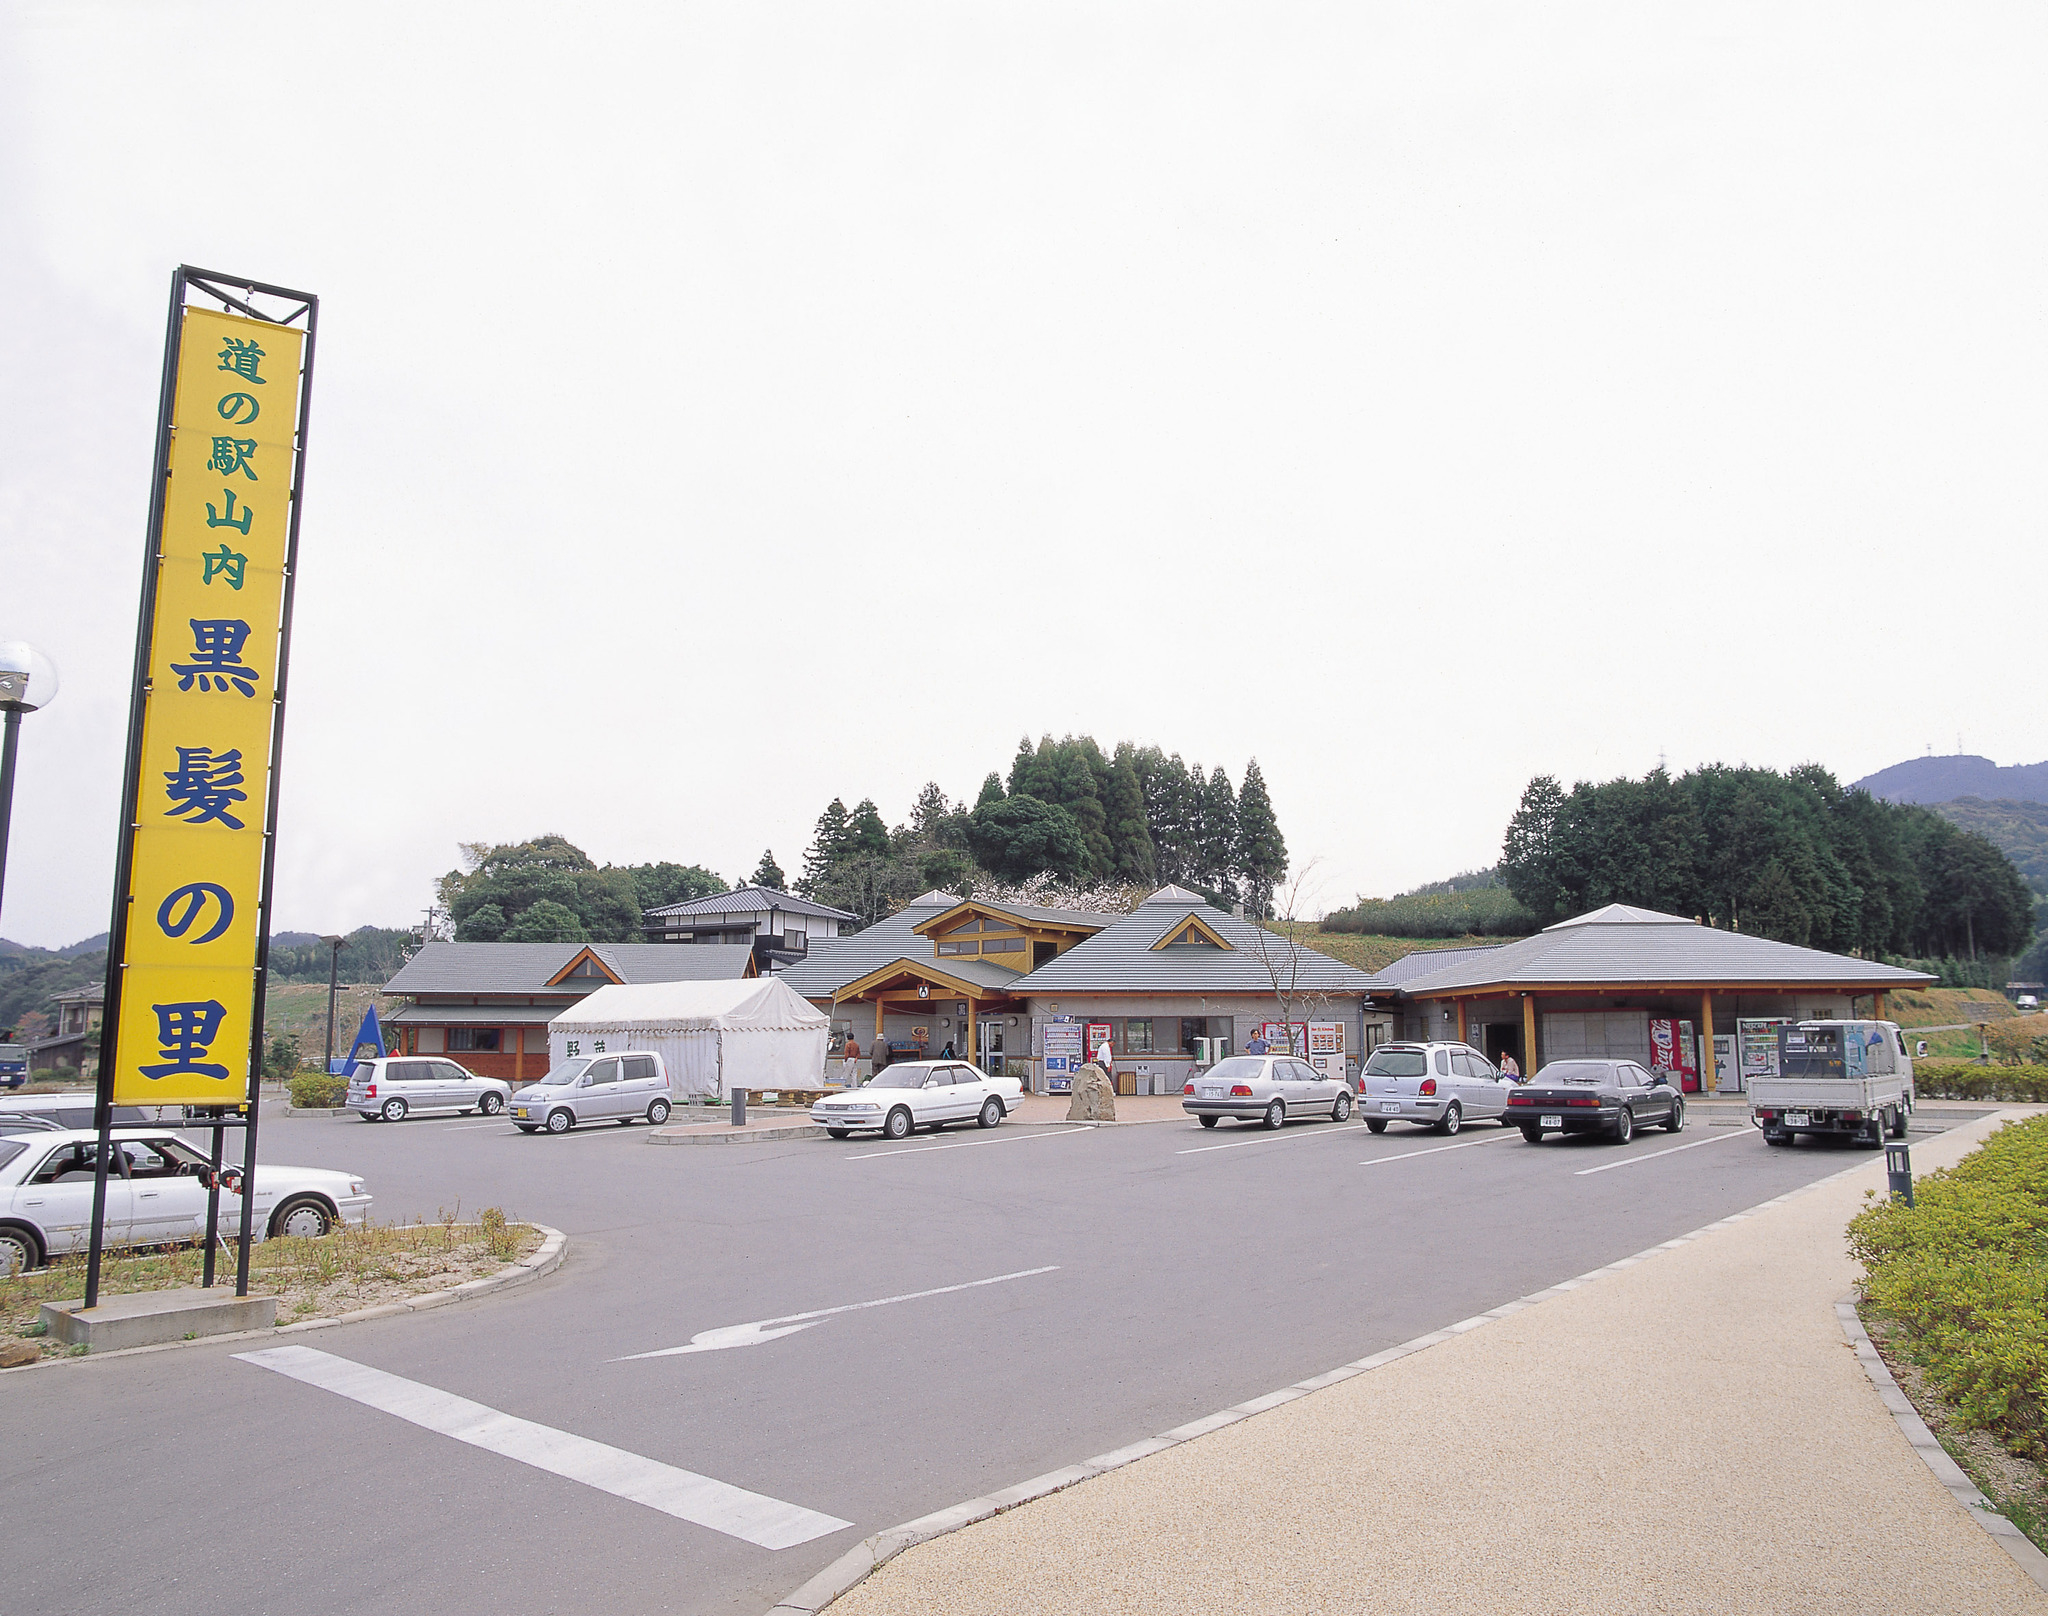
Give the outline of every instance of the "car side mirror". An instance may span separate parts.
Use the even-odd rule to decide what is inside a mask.
[[[921,1086],[926,1089],[934,1089],[940,1086],[936,1079],[927,1079]]]

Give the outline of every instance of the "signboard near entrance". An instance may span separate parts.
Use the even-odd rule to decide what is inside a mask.
[[[1042,1032],[1042,1050],[1047,1091],[1053,1093],[1071,1093],[1073,1075],[1083,1063],[1081,1024],[1069,1017],[1057,1017],[1044,1025]]]
[[[306,331],[222,311],[185,306],[178,315],[144,598],[119,865],[126,883],[117,896],[106,1018],[113,1024],[112,1103],[242,1106],[248,1099],[272,837],[273,743],[279,721],[299,457],[301,373]]]

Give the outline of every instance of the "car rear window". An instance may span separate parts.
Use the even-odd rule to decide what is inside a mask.
[[[1538,1081],[1545,1083],[1574,1084],[1602,1084],[1614,1081],[1612,1069],[1604,1063],[1563,1061],[1544,1066],[1538,1074]]]
[[[1374,1051],[1365,1068],[1366,1075],[1393,1077],[1420,1077],[1428,1069],[1426,1052],[1420,1050],[1392,1049],[1383,1047]]]

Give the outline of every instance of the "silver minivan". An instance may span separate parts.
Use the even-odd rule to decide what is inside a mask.
[[[624,1125],[643,1119],[657,1126],[666,1121],[672,1107],[665,1065],[659,1053],[625,1052],[564,1060],[541,1081],[512,1095],[510,1117],[521,1132],[530,1133],[543,1129],[555,1135],[587,1122],[614,1121]]]
[[[1371,1132],[1382,1133],[1391,1120],[1419,1123],[1446,1134],[1456,1134],[1466,1121],[1486,1119],[1508,1124],[1507,1097],[1514,1087],[1481,1052],[1461,1042],[1381,1043],[1369,1057],[1361,1075],[1360,1110]]]
[[[507,1106],[512,1086],[502,1079],[481,1077],[444,1058],[410,1057],[382,1057],[357,1063],[350,1076],[344,1105],[368,1121],[398,1122],[412,1112],[451,1111],[495,1116]]]

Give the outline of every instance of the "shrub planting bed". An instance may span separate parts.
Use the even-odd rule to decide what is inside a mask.
[[[1914,1206],[1899,1200],[1875,1202],[1849,1224],[1850,1252],[1865,1265],[1865,1302],[1898,1329],[1892,1340],[1915,1362],[1965,1426],[1994,1433],[2011,1452],[2036,1462],[2048,1460],[2048,1201],[2048,1115],[2002,1128],[1961,1163],[1916,1181]]]
[[[2027,1064],[2008,1066],[1981,1064],[1973,1061],[1929,1059],[1914,1062],[1915,1099],[1987,1100],[2020,1103],[2048,1103],[2048,1064]]]

